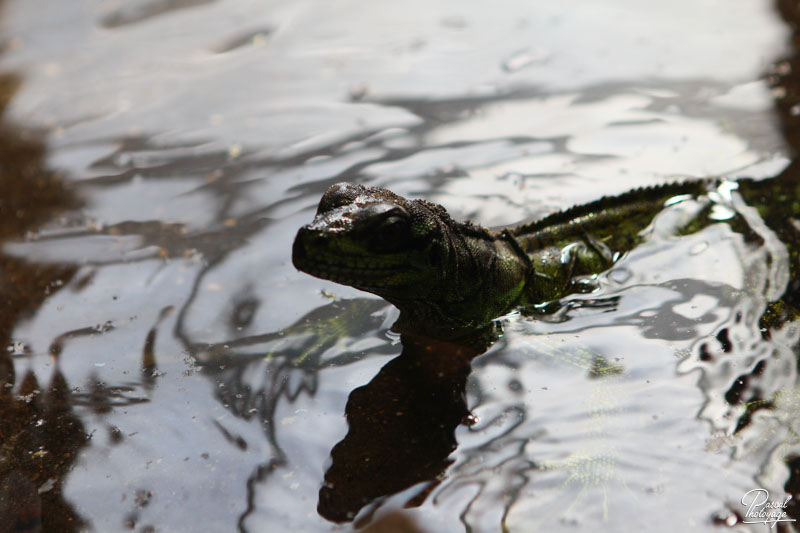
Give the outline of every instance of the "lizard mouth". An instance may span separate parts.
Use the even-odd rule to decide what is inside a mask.
[[[391,278],[410,270],[407,266],[399,265],[376,264],[375,257],[346,255],[337,255],[316,250],[308,250],[305,241],[298,235],[293,245],[292,262],[297,269],[316,277],[355,287],[364,290],[396,287]]]

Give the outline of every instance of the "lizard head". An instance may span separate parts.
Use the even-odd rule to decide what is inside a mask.
[[[482,327],[507,310],[518,297],[525,283],[528,261],[505,237],[469,223],[454,222],[442,206],[422,200],[408,200],[388,190],[344,183],[331,186],[322,197],[314,221],[299,230],[293,245],[293,262],[296,268],[309,274],[379,295],[400,309],[400,329],[442,332]]]
[[[293,262],[296,268],[314,276],[347,285],[379,295],[393,303],[400,300],[427,298],[440,280],[444,247],[440,244],[443,233],[441,226],[451,220],[442,206],[418,200],[410,201],[387,190],[342,183],[331,186],[322,197],[314,221],[299,230],[293,246]]]

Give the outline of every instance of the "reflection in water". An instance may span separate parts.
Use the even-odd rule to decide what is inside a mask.
[[[448,438],[428,447],[436,452],[436,461],[410,461],[408,457],[421,458],[415,446],[430,424],[405,425],[403,420],[390,422],[391,404],[401,398],[390,386],[402,362],[422,370],[415,362],[425,351],[417,335],[440,335],[440,339],[470,339],[470,324],[476,324],[492,305],[507,307],[504,284],[517,286],[502,276],[530,280],[520,299],[531,298],[531,304],[548,303],[546,298],[570,299],[583,291],[577,281],[590,275],[595,288],[600,288],[599,275],[626,254],[630,257],[681,236],[684,245],[698,239],[727,241],[741,261],[741,288],[730,302],[755,300],[755,312],[745,309],[746,322],[759,338],[774,339],[770,331],[788,329],[790,345],[798,339],[792,324],[800,315],[793,305],[799,272],[800,230],[793,219],[800,215],[800,181],[790,171],[764,181],[741,180],[733,185],[723,181],[702,195],[690,187],[657,189],[658,193],[685,201],[650,200],[656,193],[641,191],[603,203],[605,209],[615,201],[638,202],[635,223],[592,226],[599,205],[591,204],[557,215],[554,226],[570,216],[588,221],[585,231],[606,249],[607,261],[586,260],[587,270],[572,269],[561,249],[549,253],[559,259],[551,274],[548,261],[532,275],[518,265],[535,262],[546,239],[527,226],[510,231],[519,239],[512,253],[503,251],[505,233],[493,238],[468,225],[453,225],[444,213],[434,217],[434,205],[413,203],[384,190],[335,185],[322,197],[314,222],[299,229],[293,249],[293,263],[306,272],[374,292],[393,302],[401,311],[394,327],[403,332],[404,354],[385,367],[370,385],[351,393],[347,411],[351,432],[332,452],[333,462],[320,495],[319,511],[325,517],[339,521],[353,518],[364,504],[421,481],[419,464],[434,469],[424,477],[432,483],[412,499],[420,500],[435,488],[444,457],[454,448],[452,416],[439,414]],[[661,286],[680,295],[655,308],[616,322],[638,326],[644,339],[657,338],[669,341],[690,341],[698,336],[698,328],[718,322],[716,313],[694,313],[691,303],[702,296],[719,306],[730,293],[729,286],[676,279]],[[609,519],[608,481],[615,478],[620,455],[614,446],[563,462],[540,461],[545,470],[569,470],[564,489],[574,481],[602,490],[600,518]],[[436,250],[438,258],[425,263],[425,256],[395,268],[393,260],[405,242],[413,255]],[[724,368],[753,367],[753,376],[763,373],[766,359],[753,359],[749,345],[744,352],[750,361],[725,362]],[[701,268],[712,254],[702,255],[712,244],[703,240],[690,247]],[[594,294],[586,305],[566,306],[567,313],[557,312],[561,323],[586,307],[597,308]],[[381,226],[386,213],[403,212],[407,225]],[[551,241],[569,251],[572,234],[562,228]],[[604,440],[621,436],[605,430],[586,432],[587,438]],[[446,230],[412,233],[411,226],[425,223]],[[474,295],[470,290],[488,281],[496,291]],[[588,375],[591,379],[610,375],[594,369],[605,365],[601,356]],[[380,268],[365,273],[361,262],[369,255]],[[410,376],[418,383],[436,382],[434,373]],[[739,403],[739,392],[732,388],[723,396],[729,404]],[[387,446],[378,436],[386,434],[394,443],[389,452],[375,454]],[[392,227],[392,244],[386,246],[381,229]],[[426,278],[421,282],[406,273],[411,265]],[[526,238],[539,245],[525,259]],[[424,399],[432,395],[424,386],[422,392],[412,387],[410,392]],[[413,411],[428,414],[425,410],[401,404],[400,412]],[[725,339],[725,351],[732,351],[727,331],[716,336]],[[441,262],[439,255],[462,257],[462,261]],[[438,243],[460,243],[473,238],[478,244],[444,246]],[[540,288],[552,279],[560,292]],[[701,383],[701,388],[718,389],[720,383]],[[461,464],[452,468],[450,473],[457,481]],[[733,387],[741,387],[747,376],[738,376]],[[742,422],[725,431],[731,433],[746,426]],[[595,418],[601,427],[610,417],[606,415]],[[482,259],[488,249],[494,251],[490,262]],[[465,416],[465,405],[459,404],[456,413]],[[443,268],[453,267],[453,275],[443,275]],[[513,489],[518,492],[526,488],[528,480]],[[458,383],[466,379],[468,360]],[[452,383],[438,391],[447,396]],[[623,301],[601,298],[614,306]],[[469,352],[469,361],[484,350]],[[379,244],[372,247],[373,229]],[[429,290],[430,278],[439,283]],[[389,390],[389,402],[380,396]],[[438,313],[422,312],[432,306]],[[749,404],[763,400],[755,395]],[[429,407],[450,402],[430,402]],[[473,281],[468,289],[463,278]]]
[[[67,282],[77,270],[74,266],[36,265],[0,254],[0,299],[4,304],[0,309],[0,518],[0,532],[80,531],[85,522],[63,498],[64,481],[80,451],[87,443],[88,437],[81,422],[73,412],[70,388],[61,373],[56,357],[48,385],[42,386],[33,372],[27,371],[21,379],[15,374],[13,358],[24,358],[31,355],[25,345],[13,341],[12,330],[17,322],[35,311],[45,298]],[[25,139],[27,133],[3,121],[0,125],[0,158],[3,162],[0,186],[0,242],[23,235],[59,212],[75,206],[76,201],[63,186],[58,176],[44,168],[44,148],[38,141]],[[4,109],[20,82],[14,75],[0,75],[0,113]]]
[[[800,77],[798,73],[800,65],[800,55],[797,38],[800,30],[798,26],[800,19],[800,6],[790,0],[774,0],[777,11],[787,24],[792,34],[792,53],[780,60],[775,62],[767,78],[772,88],[774,103],[785,141],[796,156],[800,150],[800,116],[797,112],[796,106],[800,103]]]
[[[403,353],[384,366],[369,384],[354,390],[349,396],[346,412],[349,428],[348,434],[331,452],[332,464],[326,473],[324,485],[320,491],[318,510],[322,516],[338,522],[352,520],[361,508],[379,498],[399,492],[418,483],[423,483],[418,493],[406,505],[420,505],[452,461],[447,458],[456,447],[455,428],[466,421],[469,414],[466,403],[465,390],[471,360],[485,350],[478,337],[473,341],[476,345],[466,342],[454,343],[407,335],[402,335]]]
[[[0,329],[12,352],[0,351],[1,409],[0,516],[13,509],[17,530],[75,530],[83,515],[97,531],[140,527],[230,529],[236,521],[242,531],[331,529],[313,510],[334,521],[362,518],[371,530],[413,527],[402,514],[380,514],[411,504],[422,514],[434,506],[442,522],[420,521],[433,531],[472,530],[590,527],[616,517],[634,531],[684,516],[708,525],[708,509],[734,503],[738,488],[751,488],[753,472],[771,450],[770,486],[798,490],[795,374],[791,315],[758,294],[787,273],[761,240],[737,239],[747,228],[733,227],[704,249],[665,239],[675,263],[651,261],[655,247],[644,250],[606,280],[605,292],[570,299],[557,317],[507,317],[504,335],[489,348],[426,341],[406,332],[398,347],[387,305],[371,298],[330,300],[288,266],[289,239],[325,187],[344,180],[399,187],[399,192],[452,202],[480,221],[506,223],[679,174],[713,172],[751,164],[780,150],[763,112],[716,102],[741,90],[740,80],[713,81],[714,72],[684,79],[582,82],[567,95],[538,80],[541,65],[514,47],[493,59],[504,75],[533,71],[535,87],[503,78],[497,91],[417,93],[403,86],[415,61],[440,56],[447,46],[421,41],[380,60],[391,66],[387,92],[366,83],[348,91],[361,56],[342,46],[309,69],[307,60],[323,56],[312,39],[283,51],[292,36],[281,14],[192,44],[188,60],[166,56],[167,74],[235,105],[194,109],[183,91],[158,93],[163,80],[141,75],[143,102],[135,94],[137,78],[115,51],[176,22],[203,22],[201,10],[235,3],[206,0],[150,0],[129,5],[104,4],[91,23],[104,29],[84,46],[114,57],[112,69],[124,71],[122,86],[77,82],[121,99],[128,90],[145,111],[127,114],[125,101],[110,115],[53,134],[53,158],[71,169],[92,206],[34,234],[59,211],[75,204],[54,176],[42,170],[42,146],[3,134],[0,148],[27,179],[1,179],[2,240],[17,239],[3,248]],[[734,259],[751,260],[745,288],[680,270],[690,255],[708,269],[726,242],[734,242]],[[771,81],[786,92],[777,103],[790,145],[794,146],[795,59],[777,65]],[[252,147],[208,145],[196,138],[215,139],[227,122],[239,137],[250,121],[266,124],[282,143],[254,140]],[[280,83],[306,74],[338,99],[309,109],[290,107],[304,88]],[[258,79],[264,56],[247,64],[248,42],[265,44],[287,66]],[[92,426],[108,429],[94,433],[89,457],[72,475],[67,494],[77,512],[63,501],[64,478]],[[13,338],[14,327],[51,349],[55,370],[43,388],[47,349],[30,352]],[[483,32],[468,17],[449,15],[436,23],[447,32]],[[778,212],[760,214],[781,242],[795,237]],[[718,439],[697,451],[695,436],[707,434],[691,418],[699,410]],[[221,64],[227,86],[200,75]],[[101,65],[80,54],[79,76]],[[42,67],[55,78],[75,63]],[[707,403],[692,402],[696,392],[696,369]],[[68,317],[54,314],[59,301],[73,304]],[[70,393],[62,369],[67,362],[72,368]],[[797,286],[789,284],[785,302],[794,303]],[[629,509],[648,510],[643,525]],[[326,20],[319,33],[341,32]],[[226,68],[245,64],[239,79]],[[479,423],[463,424],[470,408]],[[36,51],[36,40],[25,37],[20,42]],[[754,192],[779,198],[786,190]],[[685,357],[675,377],[675,354]],[[37,366],[38,378],[21,368]]]
[[[800,326],[797,313],[800,308],[800,239],[797,220],[789,214],[798,197],[796,184],[800,183],[800,167],[796,158],[781,175],[759,193],[750,195],[750,200],[774,199],[769,208],[760,210],[759,214],[773,233],[764,235],[765,240],[779,243],[751,266],[751,287],[756,297],[742,298],[729,319],[720,325],[712,339],[699,341],[695,355],[682,362],[681,370],[702,369],[703,376],[700,385],[706,393],[707,401],[700,415],[726,434],[742,439],[735,456],[747,458],[761,452],[767,455],[757,479],[761,485],[770,489],[774,501],[782,501],[781,491],[787,492],[793,497],[787,509],[791,518],[800,519],[800,506],[797,501],[800,496],[800,439],[796,422],[800,409],[797,390]],[[796,157],[800,148],[797,107],[800,103],[800,49],[797,45],[800,11],[794,2],[776,0],[777,9],[793,32],[793,50],[790,56],[775,63],[768,77],[785,140]],[[757,275],[756,270],[778,270],[783,280]],[[780,252],[786,244],[789,255],[781,261]],[[730,515],[741,521],[741,515],[731,506]]]
[[[102,26],[109,28],[114,28],[137,23],[167,13],[179,10],[209,4],[217,0],[148,0],[143,2],[137,2],[114,11],[104,17],[101,22]]]
[[[247,482],[248,508],[238,520],[241,528],[255,508],[255,493],[259,483],[263,483],[278,467],[287,466],[287,456],[279,437],[279,423],[276,414],[281,402],[293,403],[303,394],[314,396],[317,392],[320,372],[326,368],[350,365],[363,357],[363,350],[372,348],[373,354],[394,350],[391,345],[364,344],[361,340],[374,337],[385,321],[386,304],[379,300],[362,298],[332,302],[313,311],[293,325],[279,332],[243,337],[223,343],[206,345],[196,344],[189,349],[194,358],[192,371],[200,371],[218,383],[216,398],[236,417],[245,420],[257,418],[272,449],[271,458],[256,467]],[[247,449],[248,444],[241,436],[236,436],[221,423],[216,422],[216,426],[226,439],[242,450]],[[240,322],[242,305],[234,305],[233,322]],[[254,305],[253,300],[247,299],[244,305],[248,307]]]
[[[62,491],[65,477],[69,472],[79,450],[86,445],[89,438],[80,420],[73,412],[69,387],[57,369],[47,387],[41,387],[32,373],[27,374],[13,393],[10,388],[5,388],[0,400],[2,444],[0,450],[0,508],[4,517],[1,531],[80,531],[84,522],[64,499]],[[13,381],[2,385],[13,385]]]

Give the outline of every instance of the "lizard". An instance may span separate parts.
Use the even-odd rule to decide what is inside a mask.
[[[572,294],[594,291],[598,275],[611,268],[621,257],[642,242],[644,231],[664,209],[690,199],[700,203],[698,211],[677,232],[689,234],[717,221],[712,214],[714,206],[727,191],[740,204],[757,210],[738,209],[724,221],[749,240],[764,240],[751,223],[754,216],[763,220],[786,246],[790,266],[789,281],[784,298],[772,303],[762,319],[781,320],[795,316],[800,292],[797,271],[800,264],[800,184],[796,179],[780,177],[758,181],[747,179],[732,181],[716,179],[693,180],[641,188],[564,210],[526,224],[491,230],[469,221],[455,221],[442,206],[422,199],[409,200],[386,189],[346,183],[333,184],[321,197],[313,222],[300,228],[293,244],[292,259],[297,270],[381,296],[401,311],[396,328],[440,338],[457,337],[459,332],[479,330],[516,307],[541,306]]]
[[[456,444],[455,427],[470,420],[464,392],[472,358],[485,352],[503,328],[495,319],[516,308],[546,313],[552,311],[550,304],[572,294],[594,291],[598,275],[612,268],[624,256],[647,239],[648,229],[659,214],[683,203],[686,209],[673,228],[677,235],[696,232],[713,223],[724,223],[754,246],[773,245],[779,249],[769,261],[775,261],[782,251],[788,256],[789,274],[779,298],[761,315],[762,335],[768,335],[771,327],[797,317],[800,237],[800,184],[789,171],[782,176],[760,181],[694,180],[639,189],[576,206],[522,225],[493,229],[454,220],[442,206],[422,199],[410,200],[385,189],[346,183],[333,184],[322,196],[313,221],[299,229],[293,245],[292,262],[301,271],[381,296],[401,311],[393,329],[401,333],[402,354],[387,364],[370,383],[351,392],[345,411],[349,434],[332,449],[330,466],[319,494],[318,513],[335,522],[352,521],[366,504],[419,483],[422,488],[405,505],[418,506],[442,478]],[[615,457],[574,456],[561,466],[571,472],[569,481],[589,471],[595,480],[598,467],[602,475],[613,475]],[[610,377],[623,370],[590,349],[584,354],[569,354],[564,360],[588,369],[590,377]],[[739,426],[745,426],[755,410],[772,408],[772,399],[749,402]],[[595,392],[603,395],[605,381],[598,383]],[[777,397],[791,398],[791,390]],[[557,462],[545,468],[560,468]],[[602,406],[591,412],[602,414]]]

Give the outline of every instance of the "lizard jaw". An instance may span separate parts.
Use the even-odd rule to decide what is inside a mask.
[[[372,292],[377,292],[399,287],[397,283],[392,280],[409,272],[410,268],[404,265],[376,265],[373,257],[364,257],[341,255],[336,255],[319,251],[307,246],[304,238],[299,233],[293,245],[292,261],[296,268],[313,276]]]

